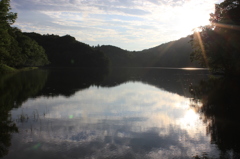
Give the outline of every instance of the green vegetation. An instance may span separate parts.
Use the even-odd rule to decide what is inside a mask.
[[[10,0],[1,0],[0,3],[0,25],[1,23],[0,32],[0,66],[1,64],[0,71],[2,73],[12,72],[16,69],[13,68],[29,67],[34,66],[41,66],[45,65],[49,63],[48,59],[43,48],[36,43],[35,41],[24,35],[22,33],[18,28],[12,27],[11,26],[15,21],[17,17],[17,14],[15,13],[10,12],[11,8],[10,7]]]
[[[10,55],[10,49],[12,37],[9,34],[10,25],[14,23],[17,17],[17,14],[15,13],[9,12],[11,8],[10,7],[10,0],[1,0],[0,3],[0,11],[1,9],[0,16],[0,51],[0,63],[6,63],[7,60],[6,60]]]
[[[195,32],[191,37],[191,43],[194,49],[191,55],[191,59],[199,62],[200,65],[208,67],[214,72],[219,72],[229,76],[240,76],[240,31],[239,27],[240,23],[240,0],[226,0],[220,4],[216,4],[215,13],[210,15],[210,19],[211,25],[207,26],[200,27],[201,32]]]
[[[4,64],[0,64],[0,72],[1,74],[5,73],[9,73],[14,72],[17,70]]]

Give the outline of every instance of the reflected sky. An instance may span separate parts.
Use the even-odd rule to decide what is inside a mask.
[[[210,144],[210,137],[206,135],[206,125],[201,121],[200,116],[191,105],[190,99],[140,82],[128,82],[115,87],[107,88],[93,86],[88,89],[81,91],[70,97],[59,96],[54,98],[42,97],[27,100],[20,108],[11,111],[13,120],[17,122],[20,133],[13,135],[11,153],[4,158],[12,158],[22,155],[22,158],[32,154],[37,157],[53,158],[55,157],[66,158],[160,158],[190,158],[195,155],[201,155],[205,153],[212,157],[219,156],[215,146]],[[24,122],[19,120],[22,115],[27,117]]]

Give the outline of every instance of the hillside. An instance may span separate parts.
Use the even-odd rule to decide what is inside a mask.
[[[48,66],[59,67],[109,67],[107,66],[116,67],[201,67],[195,62],[190,62],[190,56],[192,49],[190,43],[190,37],[188,36],[175,41],[173,41],[151,48],[140,51],[130,51],[124,50],[118,47],[107,45],[97,46],[92,48],[88,45],[78,41],[74,37],[67,35],[61,37],[57,35],[42,35],[35,33],[23,33],[38,42],[45,50],[49,60],[52,63]]]
[[[78,41],[73,37],[69,35],[62,36],[54,35],[43,35],[36,33],[25,33],[23,34],[35,40],[40,45],[44,48],[50,62],[49,66],[54,67],[108,67],[109,63],[109,59],[106,57],[104,53],[98,50],[94,50],[88,45]]]
[[[199,67],[199,66],[196,62],[194,63],[191,62],[190,57],[192,50],[191,46],[189,42],[190,41],[190,37],[188,36],[175,41],[173,41],[160,45],[156,47],[145,50],[138,52],[137,53],[137,60],[142,62],[142,65],[146,66],[161,67]]]
[[[190,46],[189,40],[190,42],[190,37],[188,36],[175,41],[170,42],[148,49],[141,51],[135,51],[131,52],[114,46],[105,45],[97,47],[94,48],[105,53],[110,60],[112,65],[112,67],[201,67],[195,62],[191,62],[190,59],[190,55],[192,51],[191,44]]]
[[[105,53],[108,58],[109,58],[111,62],[111,66],[114,67],[128,67],[133,66],[132,63],[132,61],[136,60],[134,58],[134,53],[132,52],[127,51],[117,47],[109,45],[101,45],[103,46],[95,47],[96,50],[99,50]]]

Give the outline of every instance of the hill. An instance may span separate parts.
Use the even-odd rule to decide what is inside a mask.
[[[99,50],[105,53],[108,58],[109,58],[111,62],[111,66],[114,67],[129,67],[133,66],[132,63],[135,59],[133,58],[135,57],[133,52],[127,51],[115,46],[107,45],[101,45],[103,46],[99,46],[95,47],[95,50]]]
[[[98,50],[94,50],[88,45],[78,41],[73,37],[69,35],[61,36],[51,34],[53,35],[46,34],[48,35],[43,35],[36,33],[25,33],[23,34],[35,40],[40,45],[44,48],[50,62],[49,66],[54,67],[108,67],[109,63],[109,59],[106,57],[104,53]]]
[[[191,46],[189,42],[191,37],[187,36],[178,40],[169,42],[155,47],[140,51],[128,51],[114,46],[106,45],[95,47],[95,49],[99,50],[105,53],[106,55],[110,60],[112,64],[112,67],[201,67],[195,62],[191,62],[190,59],[190,55],[192,51],[192,50]]]

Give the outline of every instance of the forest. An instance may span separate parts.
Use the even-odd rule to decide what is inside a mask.
[[[88,45],[78,41],[73,37],[69,35],[66,35],[61,37],[57,35],[42,35],[35,33],[25,33],[23,34],[27,36],[34,40],[45,49],[45,53],[46,53],[50,62],[50,64],[46,66],[51,67],[100,67],[107,68],[109,65],[109,60],[105,55],[104,53],[98,50],[94,50]]]
[[[114,46],[106,45],[99,46],[93,47],[96,49],[101,51],[105,53],[110,60],[111,62],[111,66],[114,67],[202,67],[195,61],[191,62],[190,57],[190,55],[192,51],[191,44],[189,43],[190,39],[190,36],[188,36],[178,40],[169,42],[158,46],[140,51],[128,51]]]

